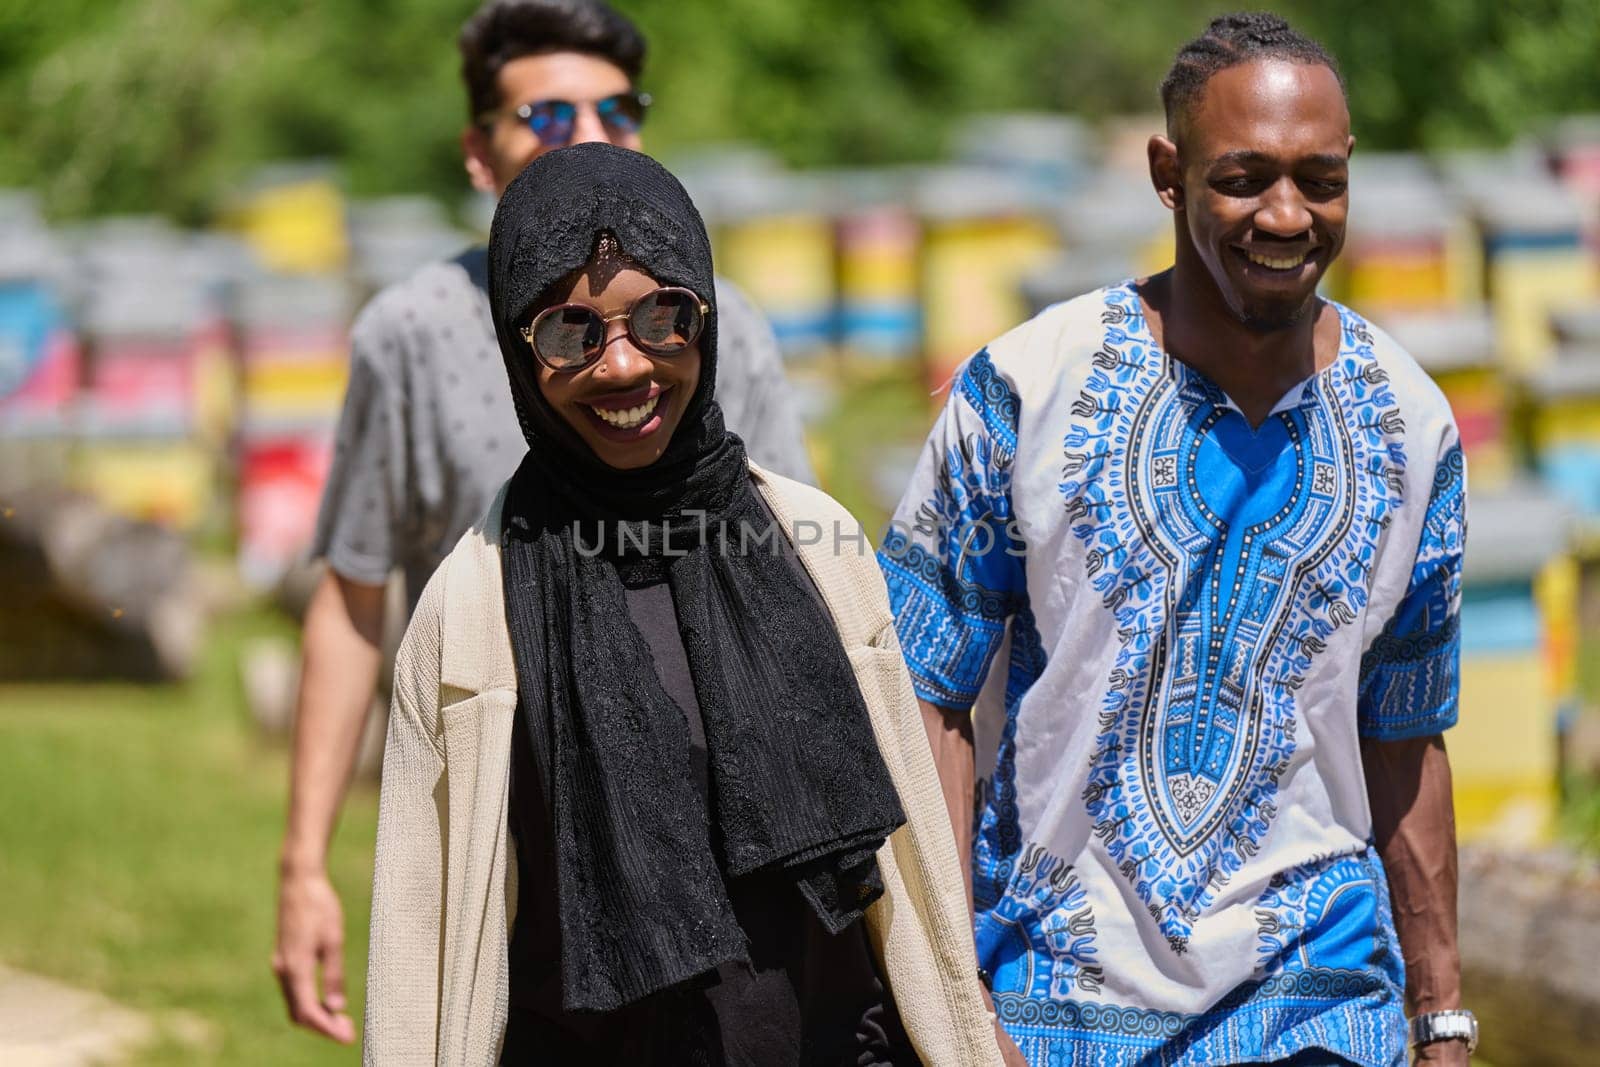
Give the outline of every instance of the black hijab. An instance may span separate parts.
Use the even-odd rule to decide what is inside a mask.
[[[605,1012],[747,957],[746,943],[728,899],[726,881],[759,872],[780,872],[794,883],[830,933],[845,929],[882,891],[874,854],[904,817],[873,737],[865,706],[835,627],[791,563],[773,551],[768,516],[750,480],[743,443],[726,430],[714,394],[717,358],[715,297],[709,240],[699,214],[678,181],[649,157],[609,145],[585,144],[550,152],[533,162],[507,189],[495,214],[488,251],[492,315],[529,451],[508,488],[502,544],[507,617],[517,666],[519,709],[531,741],[555,858],[564,1008]],[[519,332],[555,286],[587,263],[603,233],[613,234],[625,257],[662,284],[690,287],[713,307],[701,340],[700,380],[662,457],[644,469],[621,471],[599,461],[538,390],[536,360]],[[705,729],[710,784],[705,802],[692,783],[688,721],[658,680],[648,644],[629,618],[624,585],[667,580]],[[621,520],[635,523],[633,538],[614,536]]]

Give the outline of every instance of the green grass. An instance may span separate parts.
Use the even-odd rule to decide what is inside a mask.
[[[1585,774],[1567,773],[1564,783],[1564,796],[1559,818],[1559,832],[1564,840],[1579,851],[1592,856],[1600,856],[1600,780]]]
[[[1600,780],[1583,769],[1564,767],[1563,799],[1559,823],[1561,836],[1579,850],[1592,855],[1600,855]],[[1600,635],[1586,634],[1580,638],[1580,649],[1577,662],[1577,691],[1581,714],[1590,715],[1600,714]]]
[[[1589,707],[1600,707],[1600,634],[1580,634],[1577,662],[1577,676],[1576,683],[1579,696]]]
[[[176,1010],[200,1018],[216,1037],[198,1049],[169,1037],[145,1052],[141,1064],[355,1064],[359,1054],[289,1027],[269,965],[275,919],[275,865],[283,824],[287,774],[286,746],[263,738],[246,715],[236,664],[236,652],[249,635],[293,633],[285,621],[260,612],[224,620],[214,628],[204,661],[190,684],[152,687],[78,684],[0,687],[0,806],[6,826],[0,881],[0,958],[14,966],[96,989],[162,1020]],[[361,1005],[377,796],[368,784],[353,791],[329,863],[345,904],[350,1002]]]
[[[879,364],[869,361],[839,362],[832,368],[838,380],[837,405],[818,426],[816,435],[824,444],[819,474],[824,487],[860,521],[876,545],[895,501],[882,499],[871,478],[884,449],[913,450],[921,446],[944,398],[930,399],[919,366],[904,364]]]

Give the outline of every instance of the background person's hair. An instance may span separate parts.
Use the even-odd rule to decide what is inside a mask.
[[[1344,89],[1344,80],[1336,61],[1322,45],[1296,31],[1282,18],[1269,12],[1224,14],[1213,20],[1202,34],[1181,47],[1159,89],[1169,131],[1176,131],[1175,123],[1196,101],[1213,75],[1232,66],[1264,59],[1277,59],[1329,67]]]
[[[498,72],[509,62],[525,56],[555,52],[578,52],[609,61],[636,82],[642,69],[646,53],[646,40],[631,20],[599,0],[488,0],[464,23],[458,41],[472,122],[503,105],[497,83]]]

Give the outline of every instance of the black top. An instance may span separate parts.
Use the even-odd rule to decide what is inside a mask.
[[[830,937],[791,879],[764,873],[727,882],[727,894],[749,946],[750,965],[726,964],[713,973],[603,1014],[563,1011],[558,914],[548,819],[518,818],[542,796],[523,717],[515,717],[510,808],[519,879],[517,916],[510,944],[510,1017],[501,1062],[508,1065],[559,1063],[698,1064],[760,1067],[907,1064],[919,1063],[905,1035],[889,991],[879,974],[860,921]],[[663,581],[626,588],[628,614],[649,645],[662,686],[685,715],[691,739],[690,775],[703,802],[708,796],[708,763],[704,728],[668,585]],[[785,538],[778,539],[809,590],[821,600]]]

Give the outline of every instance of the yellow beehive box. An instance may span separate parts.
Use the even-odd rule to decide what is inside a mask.
[[[1565,554],[1570,512],[1545,490],[1521,484],[1503,492],[1469,497],[1469,531],[1461,623],[1462,661],[1459,723],[1446,737],[1454,778],[1458,833],[1463,840],[1485,839],[1510,844],[1531,844],[1545,837],[1552,828],[1558,789],[1558,713],[1573,688],[1568,649],[1576,589]]]
[[[1547,366],[1555,344],[1550,325],[1551,312],[1563,306],[1594,299],[1600,292],[1600,274],[1590,253],[1580,247],[1562,252],[1507,252],[1493,256],[1488,269],[1490,300],[1499,330],[1501,347],[1512,369],[1525,372]]]
[[[75,450],[72,462],[72,481],[75,487],[91,494],[112,511],[137,519],[155,522],[180,530],[191,530],[199,524],[212,501],[215,466],[213,455],[198,443],[186,440],[106,440],[86,441]]]
[[[319,274],[342,270],[348,262],[350,249],[346,223],[346,202],[336,181],[317,167],[268,168],[258,180],[256,189],[242,197],[225,218],[228,227],[240,235],[269,270],[290,274]]]
[[[785,358],[807,357],[828,349],[833,339],[836,296],[835,223],[826,209],[827,189],[819,177],[794,174],[748,175],[740,186],[713,209],[721,214],[712,232],[718,268],[759,306],[772,325]]]

